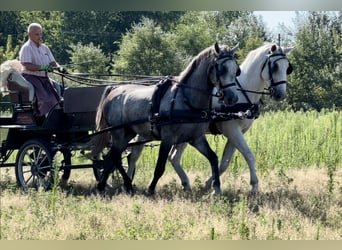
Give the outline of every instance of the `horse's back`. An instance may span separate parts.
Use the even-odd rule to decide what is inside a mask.
[[[115,88],[110,92],[106,98],[106,103],[104,107],[104,111],[107,118],[107,122],[112,126],[116,126],[124,124],[134,123],[135,121],[144,119],[148,119],[150,112],[151,99],[155,88],[155,86],[151,86],[132,84],[127,84],[125,85],[121,85]]]

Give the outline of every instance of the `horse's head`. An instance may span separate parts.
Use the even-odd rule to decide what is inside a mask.
[[[285,99],[286,95],[287,75],[292,74],[293,68],[286,56],[286,53],[290,52],[294,48],[282,48],[276,45],[272,45],[269,51],[266,59],[262,67],[261,72],[261,77],[265,80],[269,82],[269,89],[272,100],[279,101]]]
[[[235,52],[239,49],[237,44],[234,48],[230,48],[226,46],[220,47],[216,42],[214,46],[215,52],[215,59],[213,65],[209,69],[210,71],[208,75],[211,83],[213,83],[218,90],[217,94],[218,94],[220,102],[224,104],[229,106],[233,105],[238,101],[238,97],[236,93],[236,89],[231,87],[233,87],[236,85],[236,76],[240,75],[241,71],[239,66],[236,61],[236,56]]]

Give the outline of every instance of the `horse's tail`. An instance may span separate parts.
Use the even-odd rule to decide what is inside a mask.
[[[100,133],[92,138],[89,143],[91,147],[91,151],[87,156],[92,158],[97,157],[108,144],[110,140],[110,132],[106,132],[104,133]],[[112,87],[108,86],[104,91],[98,106],[97,109],[95,120],[96,128],[97,131],[100,131],[108,126],[104,114],[104,106],[106,102],[106,98],[112,89]]]

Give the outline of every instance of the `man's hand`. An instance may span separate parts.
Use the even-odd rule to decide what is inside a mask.
[[[53,67],[50,65],[44,65],[44,64],[40,66],[39,70],[41,71],[52,72],[53,71]]]
[[[67,74],[67,71],[64,67],[60,66],[57,68],[58,72],[59,72],[63,74]]]

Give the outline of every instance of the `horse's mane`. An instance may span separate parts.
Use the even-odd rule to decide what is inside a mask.
[[[209,47],[203,50],[196,56],[195,56],[185,69],[182,71],[178,77],[179,78],[179,82],[186,83],[187,80],[193,72],[194,69],[200,64],[204,61],[210,58],[216,53],[214,47],[212,46]]]
[[[259,60],[264,60],[264,57],[260,56],[261,55],[267,55],[274,44],[275,43],[271,43],[267,42],[261,46],[253,50],[248,53],[245,59],[241,64],[241,68],[244,68],[245,65],[252,65],[254,61],[254,63],[260,63],[255,59],[259,58]],[[277,48],[278,50],[278,45]]]

